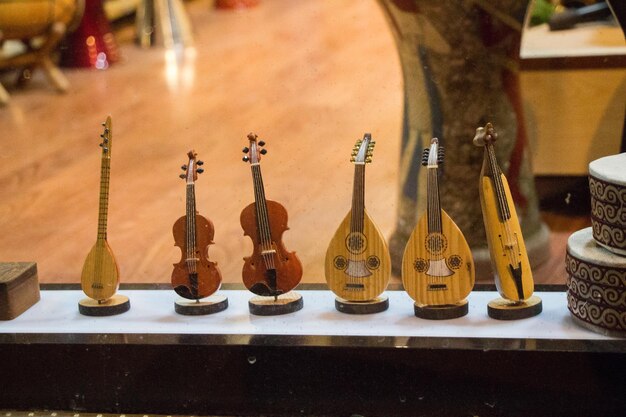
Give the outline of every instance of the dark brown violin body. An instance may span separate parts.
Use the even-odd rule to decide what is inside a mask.
[[[249,205],[241,212],[240,221],[245,235],[250,237],[254,245],[254,249],[251,257],[244,257],[244,264],[242,272],[243,281],[246,288],[257,295],[266,296],[274,296],[289,292],[297,286],[301,279],[303,272],[302,265],[295,252],[289,252],[285,247],[281,239],[284,231],[288,230],[287,222],[288,216],[286,209],[280,204],[270,200],[266,200],[267,212],[269,223],[269,230],[272,238],[270,247],[275,253],[263,255],[265,248],[262,244],[258,230],[258,222],[255,202]],[[273,257],[273,270],[269,269],[264,258],[269,256]]]
[[[221,274],[215,262],[209,261],[208,256],[208,246],[213,244],[214,232],[214,228],[212,222],[199,214],[195,214],[196,232],[196,248],[189,253],[195,253],[195,272],[190,272],[189,263],[187,259],[188,248],[187,241],[186,225],[187,221],[186,216],[183,216],[176,221],[173,227],[173,234],[175,241],[175,245],[181,248],[182,256],[180,262],[174,264],[174,269],[171,278],[171,282],[175,292],[184,298],[191,299],[200,299],[210,296],[218,290],[222,282]]]
[[[221,282],[221,275],[216,263],[208,260],[208,246],[213,244],[214,228],[211,221],[200,215],[196,212],[195,184],[197,174],[201,174],[204,170],[197,167],[203,165],[202,161],[196,160],[197,154],[192,150],[188,152],[189,162],[181,167],[185,173],[179,176],[186,181],[186,215],[179,218],[173,226],[173,233],[175,241],[175,245],[181,248],[182,256],[180,261],[174,265],[171,280],[175,292],[184,298],[196,300],[210,296],[219,289]]]

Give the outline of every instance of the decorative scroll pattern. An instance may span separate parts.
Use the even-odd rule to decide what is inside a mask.
[[[591,197],[591,216],[593,233],[593,237],[599,242],[612,248],[626,250],[626,187],[598,179],[590,175],[589,182]]]
[[[568,308],[574,316],[584,321],[609,330],[626,330],[626,311],[622,311],[611,308],[599,306],[588,301],[580,299],[570,292],[567,293],[568,304]]]
[[[580,298],[585,299],[606,307],[614,307],[621,311],[626,311],[626,288],[621,289],[613,287],[609,287],[590,283],[568,275],[567,282],[568,291]]]
[[[614,248],[622,250],[626,250],[626,226],[617,226],[615,227],[602,223],[592,216],[591,218],[593,235],[595,240],[611,248]]]
[[[606,285],[616,287],[623,287],[626,291],[626,268],[615,268],[596,265],[579,260],[567,252],[566,257],[566,270],[569,275],[588,282]]]

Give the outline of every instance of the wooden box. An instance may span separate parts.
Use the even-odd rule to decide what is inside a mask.
[[[2,262],[0,265],[0,320],[11,320],[15,318],[39,301],[40,296],[36,262]]]

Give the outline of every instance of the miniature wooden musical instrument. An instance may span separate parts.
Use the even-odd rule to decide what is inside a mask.
[[[427,208],[414,229],[406,245],[402,265],[402,279],[405,290],[417,302],[424,305],[448,305],[455,304],[465,299],[473,288],[475,277],[473,258],[468,244],[462,232],[440,205],[438,178],[439,174],[439,167],[443,162],[443,147],[438,145],[438,139],[433,138],[429,149],[424,149],[422,164],[427,167]]]
[[[351,209],[339,226],[327,249],[325,261],[325,276],[330,289],[341,298],[348,301],[371,301],[384,292],[388,284],[391,267],[389,251],[385,239],[366,211],[364,202],[365,188],[365,165],[370,163],[375,142],[371,140],[371,134],[365,134],[363,139],[356,142],[352,154],[351,160],[355,165],[352,202]]]
[[[261,156],[267,153],[266,149],[261,149],[265,143],[257,140],[257,134],[248,134],[249,147],[244,147],[243,152],[248,155],[243,156],[243,162],[250,162],[254,188],[255,202],[244,208],[240,216],[240,221],[245,235],[249,236],[253,243],[253,254],[249,257],[244,257],[244,263],[242,274],[244,285],[252,292],[261,296],[271,296],[275,297],[288,292],[295,288],[300,281],[303,273],[302,264],[294,252],[289,252],[285,247],[282,241],[282,235],[288,228],[287,223],[288,217],[286,209],[279,203],[266,199],[260,165]]]
[[[487,123],[485,127],[478,128],[473,141],[476,146],[484,146],[484,160],[480,180],[480,197],[488,245],[497,288],[503,298],[519,302],[529,299],[533,293],[534,287],[532,274],[523,236],[507,180],[497,162],[494,147],[497,135],[491,123]]]
[[[107,240],[107,224],[109,189],[111,152],[112,146],[112,128],[111,117],[108,117],[103,125],[104,129],[100,145],[102,149],[101,158],[101,172],[99,206],[97,241],[90,251],[85,261],[81,275],[81,287],[87,296],[99,302],[103,302],[115,295],[119,285],[119,269]]]
[[[171,280],[175,292],[184,298],[197,300],[209,296],[218,290],[221,284],[221,274],[216,263],[208,260],[208,246],[214,243],[214,227],[211,221],[199,214],[196,209],[195,188],[196,177],[203,172],[203,161],[197,160],[197,155],[192,149],[188,154],[188,164],[181,167],[186,173],[179,176],[186,181],[186,214],[178,219],[173,226],[173,233],[176,246],[180,247],[182,255],[180,262],[174,264]]]

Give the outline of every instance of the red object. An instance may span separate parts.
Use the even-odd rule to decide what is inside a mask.
[[[66,67],[88,67],[96,69],[106,69],[111,64],[119,60],[119,55],[118,48],[103,7],[103,0],[85,0],[85,10],[80,24],[76,30],[67,36],[61,47],[61,56],[60,65]]]
[[[216,8],[223,9],[240,9],[252,7],[257,6],[261,0],[216,0]]]

